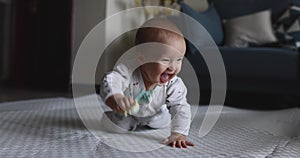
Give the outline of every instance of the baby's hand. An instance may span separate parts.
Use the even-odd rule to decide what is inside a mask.
[[[171,136],[170,136],[164,140],[163,139],[163,144],[166,144],[171,146],[175,148],[175,147],[180,148],[187,148],[189,146],[195,146],[192,142],[186,141],[186,136],[178,133],[172,133]]]
[[[116,94],[110,97],[106,100],[106,104],[113,110],[121,113],[125,113],[124,112],[129,110],[135,103],[134,99],[131,97],[125,97],[124,95],[120,94]]]

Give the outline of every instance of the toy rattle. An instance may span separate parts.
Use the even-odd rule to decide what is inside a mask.
[[[124,116],[127,117],[128,114],[132,115],[137,114],[140,108],[140,105],[138,104],[145,103],[149,103],[152,98],[151,95],[152,95],[152,91],[148,91],[142,90],[137,96],[135,99],[135,103],[134,104],[129,110],[124,112]]]

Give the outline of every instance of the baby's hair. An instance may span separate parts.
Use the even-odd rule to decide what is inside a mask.
[[[137,45],[149,42],[155,42],[164,43],[167,39],[180,38],[181,38],[182,40],[183,36],[181,32],[177,26],[175,24],[168,20],[163,18],[152,18],[144,23],[137,31],[135,41],[135,45]]]

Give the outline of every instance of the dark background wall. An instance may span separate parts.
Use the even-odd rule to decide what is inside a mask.
[[[6,42],[5,41],[6,35],[6,31],[8,20],[7,9],[9,5],[7,2],[0,2],[0,36],[0,79],[4,79],[5,78],[7,65],[6,61],[6,57],[8,53],[7,50]]]
[[[0,20],[0,76],[4,75],[3,74],[3,67],[4,67],[3,63],[4,47],[3,45],[4,41],[4,20]],[[4,16],[4,11],[5,5],[4,3],[0,3],[0,19],[5,19]]]
[[[70,70],[71,42],[71,34],[72,0],[65,0],[61,1],[55,0],[12,0],[11,4],[11,28],[10,53],[9,58],[10,62],[8,79],[5,80],[5,83],[15,85],[26,85],[26,86],[66,90],[68,89]]]

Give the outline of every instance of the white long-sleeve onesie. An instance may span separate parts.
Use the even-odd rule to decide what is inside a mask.
[[[146,117],[153,116],[160,111],[162,106],[167,106],[172,117],[171,128],[171,132],[182,133],[180,134],[188,135],[189,130],[191,121],[191,115],[190,104],[188,104],[186,98],[187,90],[183,82],[179,77],[176,76],[162,86],[156,86],[152,91],[152,99],[148,102],[150,103],[140,104],[140,111],[134,116],[141,117]],[[101,97],[104,101],[112,95],[115,94],[122,94],[126,96],[130,96],[134,98],[143,90],[145,90],[145,86],[139,68],[133,71],[127,68],[124,64],[120,64],[111,72],[106,74],[101,83],[100,94]]]

